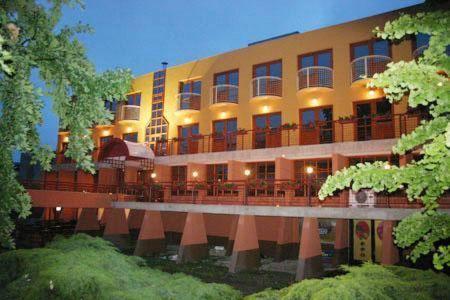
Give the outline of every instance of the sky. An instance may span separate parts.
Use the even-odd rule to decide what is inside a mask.
[[[167,61],[171,66],[239,48],[246,47],[248,43],[295,31],[303,32],[370,16],[423,2],[415,0],[307,0],[192,0],[84,0],[85,4],[84,10],[79,7],[64,9],[61,24],[73,25],[79,22],[91,25],[94,29],[94,33],[77,37],[83,42],[87,49],[88,56],[95,65],[99,72],[118,67],[130,68],[134,75],[140,75],[159,69],[162,61]],[[56,148],[58,121],[52,110],[49,100],[45,99],[46,105],[44,109],[44,124],[39,130],[42,142]]]

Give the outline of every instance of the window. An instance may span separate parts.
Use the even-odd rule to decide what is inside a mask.
[[[300,110],[300,121],[301,125],[300,130],[300,144],[311,144],[332,143],[334,138],[333,133],[333,114],[332,107],[316,107],[318,108],[304,109]]]
[[[233,71],[228,71],[220,73],[215,74],[214,77],[214,85],[223,85],[225,84],[238,86],[239,84],[239,74],[238,70],[231,70]]]
[[[374,100],[358,102],[354,103],[354,110],[357,118],[355,126],[356,126],[356,140],[361,141],[365,140],[380,139],[394,138],[395,134],[394,125],[392,115],[392,104],[388,102],[389,101],[384,98]]]
[[[372,163],[376,161],[388,162],[392,165],[394,165],[398,166],[399,164],[399,157],[396,155],[380,155],[376,156],[366,156],[350,157],[349,160],[349,164],[350,166],[355,165],[359,163],[364,163],[369,162],[367,163]]]
[[[111,135],[108,136],[100,137],[100,141],[99,144],[100,148],[103,147],[113,139],[113,136]]]
[[[190,124],[192,125],[183,126],[179,126],[178,129],[178,136],[179,140],[178,149],[179,154],[193,154],[198,152],[199,129],[199,125],[197,124]]]
[[[171,169],[171,176],[172,182],[186,182],[187,178],[187,166],[172,166]]]
[[[138,133],[136,132],[132,132],[134,133],[127,133],[123,134],[123,140],[126,141],[133,142],[137,142],[138,140]]]
[[[282,78],[282,61],[280,60],[276,60],[278,61],[274,61],[260,64],[253,66],[253,78],[261,77],[266,76],[270,76],[275,77]]]
[[[126,104],[129,105],[141,106],[140,105],[141,99],[141,95],[140,93],[136,93],[127,96],[127,100]]]
[[[212,165],[207,165],[207,182],[210,183],[222,182],[226,182],[228,178],[228,168],[227,164],[210,164]]]
[[[274,181],[275,177],[275,162],[255,162],[257,163],[252,163],[250,164],[251,176],[250,174],[251,179],[254,179],[268,181]]]
[[[298,59],[298,68],[300,69],[308,67],[319,66],[327,67],[332,68],[333,64],[332,57],[332,49],[329,49],[325,50],[312,53],[300,55]]]
[[[201,81],[199,80],[195,80],[197,81],[192,81],[180,82],[179,89],[179,93],[190,93],[201,94]]]
[[[268,114],[255,115],[253,118],[254,138],[254,145],[253,145],[255,149],[263,148],[280,147],[281,145],[281,126],[282,124],[281,113],[272,113]]]
[[[232,118],[234,119],[230,119],[213,121],[213,152],[224,151],[231,151],[236,150],[237,140],[236,131],[237,133],[237,118]]]
[[[104,103],[105,108],[111,112],[111,113],[115,113],[117,108],[117,102],[113,100],[114,101],[105,100]]]
[[[351,50],[351,60],[362,57],[372,55],[380,55],[384,56],[391,57],[391,47],[389,41],[383,40],[379,40],[373,39],[375,40],[370,40],[353,44],[350,46]]]
[[[321,186],[328,176],[332,174],[332,163],[331,159],[320,159],[318,160],[298,160],[294,162],[294,177],[298,185],[295,192],[296,196],[305,197],[307,196],[308,179],[308,175],[306,172],[306,167],[312,167],[314,172],[310,175],[311,177],[311,195],[316,197]]]

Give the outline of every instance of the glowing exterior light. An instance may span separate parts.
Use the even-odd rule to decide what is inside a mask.
[[[69,138],[70,137],[66,136],[63,138],[63,142],[67,143],[68,141],[69,143]]]
[[[183,118],[185,119],[183,120],[185,124],[188,124],[192,122],[192,119],[189,117],[185,117],[187,118]]]
[[[444,86],[443,85],[443,82],[438,82],[437,86],[438,85],[440,87]]]
[[[220,118],[224,119],[225,118],[227,117],[227,113],[225,112],[221,112],[220,114]]]
[[[199,173],[197,171],[193,171],[192,174],[193,177],[196,178],[198,177]]]
[[[320,103],[319,102],[317,98],[312,98],[311,100],[311,104],[312,106],[316,106]]]
[[[106,136],[110,135],[110,131],[108,130],[103,130],[102,135],[104,136]]]
[[[249,169],[245,169],[247,170],[244,170],[244,175],[246,176],[250,176],[251,175],[251,171]]]
[[[391,169],[391,165],[388,163],[384,165],[384,169],[387,170]]]
[[[126,129],[126,132],[129,133],[132,131],[132,128],[128,126]]]
[[[307,167],[306,168],[306,173],[308,174],[312,174],[314,171],[313,167],[309,166]]]
[[[57,206],[56,209],[57,212],[61,212],[62,208],[61,206]]]
[[[262,111],[265,113],[269,112],[270,109],[269,106],[263,106]]]
[[[151,178],[153,179],[157,177],[157,175],[154,171],[152,174],[151,172]]]

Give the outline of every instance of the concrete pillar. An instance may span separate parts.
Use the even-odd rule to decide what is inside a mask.
[[[304,279],[320,277],[323,273],[321,244],[319,233],[318,222],[318,218],[304,218],[302,225],[300,246],[297,270],[296,276],[296,280],[300,281]]]
[[[145,212],[144,210],[131,209],[129,212],[127,220],[128,222],[128,226],[129,230],[134,230],[136,231],[140,229],[142,224]]]
[[[334,250],[333,265],[336,267],[343,264],[348,264],[349,246],[349,221],[346,219],[336,219]]]
[[[226,255],[229,256],[231,255],[233,250],[234,244],[237,228],[239,217],[238,215],[233,215],[232,217],[232,221],[231,221],[229,233],[228,237],[228,241],[226,251]]]
[[[209,254],[208,249],[208,244],[205,225],[204,218],[202,213],[193,213],[189,212],[187,215],[186,220],[178,253],[177,263],[181,263],[185,262],[196,261],[206,258]]]
[[[348,167],[349,163],[349,161],[348,157],[342,155],[337,153],[333,153],[332,156],[332,173],[334,174],[338,171],[344,168],[344,167]]]
[[[129,237],[129,231],[125,211],[125,209],[111,208],[106,216],[106,224],[103,235],[103,238],[111,242],[120,249],[124,249],[128,245]]]
[[[249,215],[240,215],[239,217],[233,250],[233,251],[229,268],[229,272],[233,273],[238,272],[244,270],[254,269],[259,267],[260,263],[260,254],[257,233],[256,227],[255,216]]]
[[[143,256],[153,256],[165,251],[166,244],[165,241],[165,235],[162,221],[161,212],[157,211],[145,211],[139,235],[134,253],[134,255]]]
[[[100,226],[98,220],[98,209],[96,208],[82,208],[75,228],[75,233],[81,233],[79,232],[87,233],[93,235],[98,235],[100,230]]]
[[[280,217],[278,229],[278,234],[276,247],[275,252],[275,261],[282,261],[288,259],[294,259],[298,256],[299,246],[299,219],[290,217]]]
[[[395,221],[383,221],[382,245],[382,256],[381,263],[384,265],[391,265],[395,264],[399,262],[399,256],[398,249],[394,243],[393,230],[395,226]]]

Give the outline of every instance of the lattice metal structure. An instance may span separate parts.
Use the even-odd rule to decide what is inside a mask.
[[[273,96],[282,97],[282,79],[278,77],[272,76],[261,76],[253,79],[251,83],[251,94],[253,97],[268,96]]]
[[[379,73],[383,73],[387,68],[387,64],[393,60],[390,57],[381,55],[369,55],[354,59],[351,63],[351,81],[352,83],[361,79],[368,78],[372,78],[374,74]]]
[[[303,68],[298,71],[298,90],[309,88],[321,87],[328,88],[333,88],[333,71],[331,68],[322,66],[314,66],[308,67]]]

